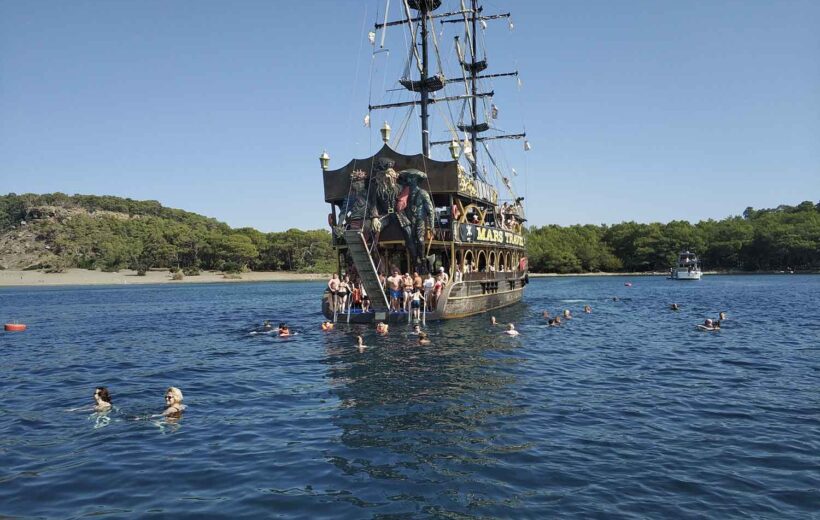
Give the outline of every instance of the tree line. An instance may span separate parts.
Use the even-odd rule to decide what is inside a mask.
[[[0,197],[0,234],[23,226],[36,233],[36,240],[46,243],[51,254],[40,267],[57,270],[74,267],[112,271],[127,268],[143,273],[152,268],[180,269],[194,275],[201,269],[234,272],[244,270],[326,272],[334,270],[335,263],[329,231],[323,230],[306,231],[294,229],[282,232],[264,233],[252,228],[234,229],[219,221],[186,211],[163,207],[158,201],[139,201],[111,196],[69,195],[59,193],[40,195],[31,194],[17,195],[13,193]]]
[[[329,231],[292,229],[283,232],[263,233],[252,228],[232,228],[226,224],[191,212],[165,207],[156,201],[142,201],[110,196],[51,194],[11,194],[0,196],[0,234],[25,226],[47,245],[51,255],[39,267],[57,269],[75,267],[113,271],[129,267],[143,273],[151,268],[177,268],[190,273],[205,270],[240,271],[246,269],[264,271],[334,272],[337,268]],[[820,205],[807,201],[794,206],[782,205],[772,209],[746,209],[743,214],[716,221],[653,223],[626,222],[614,225],[532,226],[525,230],[530,271],[562,273],[667,271],[675,261],[679,252],[686,249],[699,254],[706,269],[731,270],[820,270]]]
[[[762,270],[814,270],[820,268],[820,205],[806,201],[795,206],[781,205],[776,208],[755,210],[749,206],[741,216],[733,216],[718,221],[709,219],[693,224],[686,221],[673,221],[666,224],[626,222],[610,226],[583,225],[530,227],[527,231],[527,246],[530,269],[535,272],[575,273],[605,271],[610,272],[635,272],[666,271],[675,263],[678,253],[688,249],[700,256],[705,269],[757,271]]]

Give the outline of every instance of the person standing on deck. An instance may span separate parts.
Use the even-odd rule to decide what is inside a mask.
[[[337,309],[337,293],[339,288],[340,282],[339,277],[337,273],[333,273],[333,274],[327,285],[330,292],[330,302],[331,310],[335,312]]]
[[[402,299],[402,289],[401,291],[402,278],[399,273],[398,269],[394,269],[392,275],[387,278],[387,284],[390,294],[390,306],[392,312],[399,312]]]
[[[428,273],[423,285],[425,298],[428,310],[432,310],[431,306],[432,302],[434,285],[435,285],[435,281],[432,275],[432,273]]]

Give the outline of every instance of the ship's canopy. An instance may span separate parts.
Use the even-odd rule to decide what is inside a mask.
[[[374,156],[358,159],[354,159],[341,168],[334,170],[327,170],[323,172],[325,199],[328,203],[339,204],[346,200],[350,193],[351,175],[354,171],[360,171],[370,177],[376,168],[376,161],[382,158],[391,159],[394,163],[393,168],[398,172],[413,169],[418,170],[427,174],[427,180],[422,187],[430,193],[437,206],[447,206],[450,194],[471,201],[488,204],[497,204],[498,196],[497,190],[491,185],[473,177],[460,167],[457,160],[443,161],[431,159],[420,154],[406,155],[394,150],[385,144]]]

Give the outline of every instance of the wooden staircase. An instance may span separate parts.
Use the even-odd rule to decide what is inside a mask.
[[[348,251],[358,272],[361,281],[365,289],[370,300],[371,308],[377,311],[386,311],[389,306],[387,298],[380,282],[376,266],[369,251],[364,237],[361,230],[345,230],[344,235],[348,247]]]

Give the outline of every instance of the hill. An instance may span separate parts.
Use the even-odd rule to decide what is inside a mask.
[[[304,231],[294,229],[278,233],[263,233],[251,228],[234,229],[222,222],[190,212],[165,207],[156,201],[139,201],[111,196],[69,195],[58,193],[41,195],[31,194],[17,195],[13,193],[0,197],[0,269],[40,269],[56,271],[74,267],[112,271],[129,267],[143,273],[152,268],[180,268],[191,273],[200,269],[234,271],[246,268],[254,270],[277,271],[327,272],[333,270],[333,255],[329,232],[324,230]]]

